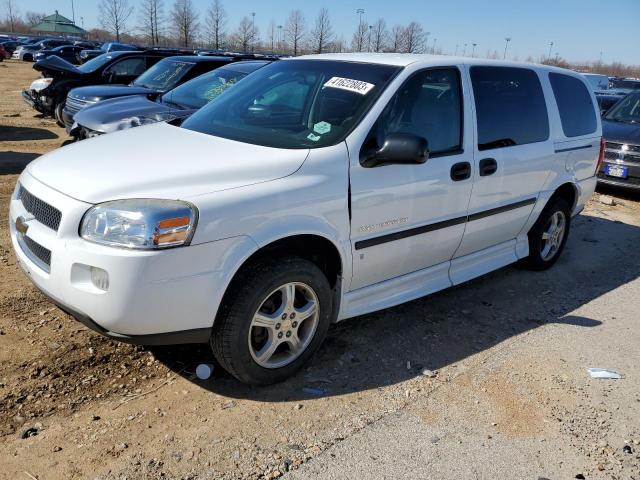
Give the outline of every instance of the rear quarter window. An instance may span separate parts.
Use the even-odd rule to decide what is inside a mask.
[[[538,76],[535,71],[525,68],[482,66],[473,66],[470,70],[475,102],[478,133],[478,150],[484,150],[540,142],[549,139],[549,123],[545,99]]]
[[[548,75],[558,108],[560,116],[563,132],[566,137],[573,137],[591,134],[597,130],[597,119],[590,93],[583,81],[568,75],[553,72]]]

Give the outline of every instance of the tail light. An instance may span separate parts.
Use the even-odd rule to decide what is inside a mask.
[[[598,173],[601,167],[604,162],[605,156],[605,145],[606,147],[605,141],[603,137],[601,137],[600,142],[600,148],[599,155],[595,172],[596,175]]]

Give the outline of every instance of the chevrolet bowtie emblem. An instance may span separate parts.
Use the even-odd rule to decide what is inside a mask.
[[[27,233],[29,227],[27,223],[27,221],[23,216],[19,216],[16,220],[15,222],[16,230],[20,233],[24,235]]]

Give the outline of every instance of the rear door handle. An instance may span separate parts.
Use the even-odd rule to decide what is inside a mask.
[[[494,174],[498,168],[497,161],[492,158],[487,158],[479,161],[479,176],[486,176]]]
[[[464,180],[470,178],[471,174],[471,164],[468,162],[460,162],[455,164],[451,167],[450,176],[453,181],[459,181]]]

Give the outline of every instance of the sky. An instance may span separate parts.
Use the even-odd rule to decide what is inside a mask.
[[[640,0],[405,0],[326,0],[322,2],[283,0],[222,0],[228,15],[228,30],[233,30],[244,16],[255,12],[256,25],[264,38],[271,20],[283,25],[290,11],[297,8],[303,11],[309,27],[322,6],[329,9],[334,30],[349,43],[358,21],[357,8],[365,9],[363,19],[372,24],[379,18],[384,18],[389,28],[395,24],[406,24],[414,20],[422,24],[429,35],[428,44],[450,54],[463,52],[465,42],[469,55],[472,42],[477,44],[476,53],[484,55],[495,50],[502,56],[506,37],[510,37],[507,57],[523,60],[530,56],[537,58],[548,55],[552,41],[552,53],[572,61],[596,61],[602,56],[604,62],[618,61],[629,64],[640,65],[640,32],[638,28],[640,16]],[[75,7],[75,16],[78,26],[83,16],[85,28],[98,27],[98,0],[20,0],[17,3],[21,13],[32,11],[51,13],[56,10],[68,18],[72,17],[72,1]],[[203,17],[212,0],[193,0],[194,5]],[[129,23],[132,28],[138,23],[135,12]],[[166,11],[170,10],[173,0],[164,0]],[[138,0],[128,0],[134,7]]]

